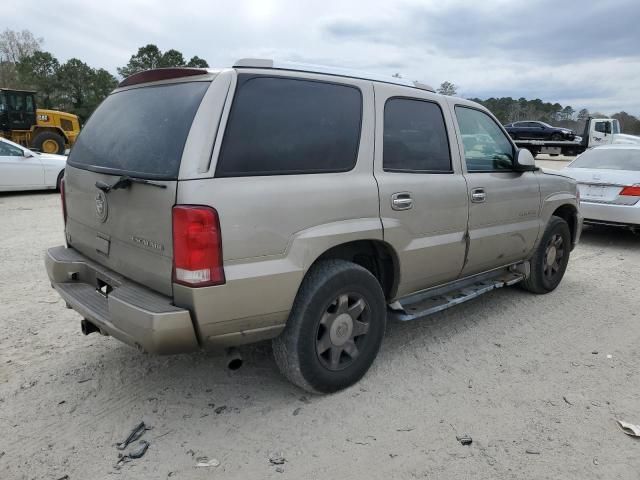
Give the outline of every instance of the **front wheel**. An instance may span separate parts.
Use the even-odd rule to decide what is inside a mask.
[[[380,348],[386,324],[386,306],[383,292],[377,279],[366,269],[356,264],[342,260],[320,261],[309,270],[295,299],[286,327],[280,336],[273,340],[273,349],[276,362],[282,373],[294,384],[312,393],[331,393],[351,386],[362,378],[373,362]]]
[[[571,236],[569,227],[566,221],[560,217],[552,216],[547,226],[541,241],[530,260],[531,268],[529,277],[521,283],[523,288],[534,293],[543,294],[551,292],[558,286],[564,275],[568,264],[571,245]]]
[[[550,139],[553,141],[561,141],[563,140],[563,136],[562,135],[558,133],[554,133],[551,137]]]
[[[57,154],[62,155],[65,151],[65,139],[61,134],[51,131],[44,131],[37,134],[34,138],[32,144],[33,148],[41,152],[49,154]]]

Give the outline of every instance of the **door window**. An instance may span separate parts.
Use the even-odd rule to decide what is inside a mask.
[[[468,172],[485,172],[513,170],[514,148],[508,137],[503,132],[498,125],[490,116],[483,112],[472,108],[456,106],[455,110],[464,148],[464,156]]]
[[[596,122],[595,126],[595,130],[596,132],[605,133],[610,133],[609,122],[606,122],[602,121],[600,122]]]
[[[414,99],[400,98],[392,98],[385,104],[384,123],[383,166],[385,171],[428,173],[452,173],[451,159],[447,133],[442,112],[438,104],[432,102]]]

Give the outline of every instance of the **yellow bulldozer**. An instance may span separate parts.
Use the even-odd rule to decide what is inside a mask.
[[[46,153],[64,154],[66,150],[73,145],[80,131],[79,119],[76,115],[64,112],[36,108],[35,91],[0,88],[0,136],[34,150]]]

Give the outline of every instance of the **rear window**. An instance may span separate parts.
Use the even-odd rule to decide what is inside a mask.
[[[113,174],[125,174],[136,177],[162,179],[177,179],[183,150],[193,119],[206,90],[210,82],[189,82],[183,83],[131,89],[112,94],[97,108],[83,129],[70,153],[68,163],[73,166],[94,171]]]
[[[615,170],[640,171],[640,149],[619,149],[606,148],[598,149],[588,150],[577,158],[575,161],[570,164],[570,168],[607,169]]]
[[[362,97],[359,89],[350,86],[325,82],[273,77],[259,77],[240,74],[239,81],[216,170],[216,177],[299,174],[349,171],[355,166],[359,144],[362,112]]]

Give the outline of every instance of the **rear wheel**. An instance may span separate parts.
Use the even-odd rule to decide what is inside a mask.
[[[529,277],[521,284],[523,288],[534,293],[542,294],[551,292],[558,286],[564,275],[568,264],[571,245],[571,236],[568,224],[564,219],[552,215],[539,245],[530,260],[531,268]]]
[[[50,131],[45,131],[37,134],[34,138],[32,144],[34,149],[44,153],[64,155],[65,149],[65,141],[63,136],[58,133]]]
[[[291,382],[308,391],[316,393],[330,393],[349,387],[361,379],[373,362],[380,348],[386,324],[386,309],[384,295],[377,279],[367,270],[356,264],[341,260],[327,260],[317,264],[310,269],[298,292],[285,329],[273,342],[274,357],[281,371]]]

